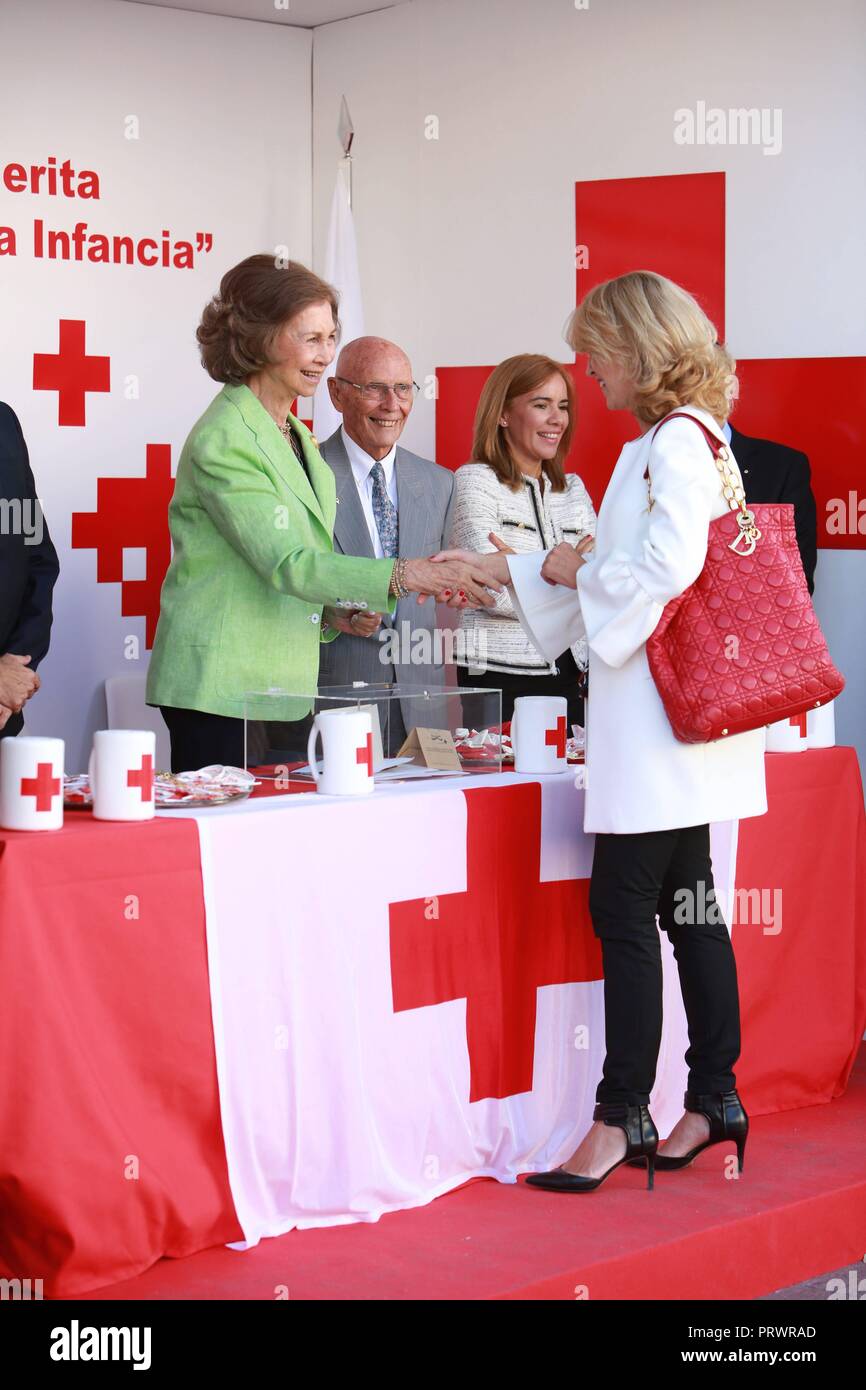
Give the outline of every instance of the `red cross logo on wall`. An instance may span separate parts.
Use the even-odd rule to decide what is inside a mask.
[[[650,268],[678,282],[695,295],[724,340],[725,312],[725,174],[720,172],[578,182],[575,187],[575,246],[588,248],[589,265],[576,271],[576,300],[580,301],[593,285],[636,268]],[[812,464],[812,485],[817,504],[819,548],[866,549],[866,534],[850,526],[847,531],[827,530],[829,499],[848,499],[856,514],[858,494],[862,495],[862,460],[866,451],[866,416],[860,406],[866,392],[866,357],[759,359],[742,360],[735,349],[740,390],[732,422],[742,433],[772,439],[806,452]],[[636,433],[626,412],[608,412],[599,390],[585,375],[585,358],[569,368],[577,392],[577,424],[569,467],[580,474],[598,508],[622,445]],[[455,469],[470,459],[473,422],[480,391],[493,367],[443,367],[437,369],[436,460]],[[561,322],[564,306],[550,305],[552,324]]]
[[[171,556],[167,511],[174,487],[171,469],[171,447],[166,444],[147,444],[146,449],[146,472],[144,478],[100,478],[97,482],[97,511],[90,513],[79,512],[72,515],[72,548],[93,548],[97,554],[97,583],[121,583],[121,612],[123,616],[143,616],[146,621],[146,647],[152,647],[159,614],[160,591]],[[146,574],[144,579],[123,579],[123,551],[129,548],[143,548],[146,553]]]
[[[85,352],[85,336],[86,326],[84,321],[60,319],[59,324],[59,351],[55,354],[34,353],[33,366],[33,390],[56,390],[58,394],[58,425],[63,426],[84,426],[86,422],[86,392],[108,392],[110,388],[110,358],[106,356],[91,356]]]
[[[36,778],[21,778],[21,796],[35,796],[35,808],[37,812],[50,811],[54,797],[60,794],[61,786],[60,779],[53,776],[53,766],[49,763],[37,763]]]
[[[396,1012],[466,999],[466,1028],[470,1067],[470,1101],[532,1091],[537,991],[541,986],[602,979],[601,950],[591,926],[588,904],[589,879],[540,882],[541,834],[541,785],[532,782],[508,787],[465,791],[467,807],[467,891],[395,903],[390,906],[390,939],[393,1005]],[[437,904],[438,917],[427,917],[431,901]]]

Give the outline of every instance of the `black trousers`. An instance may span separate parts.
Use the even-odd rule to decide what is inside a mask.
[[[172,772],[192,771],[214,763],[238,767],[244,767],[244,721],[239,718],[227,717],[184,708],[160,706],[161,712],[170,733]],[[251,766],[272,761],[292,761],[299,758],[305,759],[307,739],[312,716],[295,722],[267,723],[250,723],[248,731],[248,758]]]
[[[686,828],[642,833],[596,835],[589,900],[594,933],[601,941],[603,961],[606,1057],[595,1101],[647,1104],[655,1079],[662,1028],[662,963],[658,927],[669,934],[676,960],[688,1025],[688,1089],[700,1093],[728,1091],[736,1087],[733,1067],[740,1054],[740,1016],[735,958],[729,935],[714,894],[708,824]]]
[[[456,665],[458,686],[500,689],[502,696],[502,723],[509,722],[512,718],[515,699],[525,696],[565,696],[567,700],[567,721],[569,738],[572,724],[584,725],[584,703],[582,695],[584,673],[579,671],[570,650],[566,650],[557,660],[559,675],[530,675],[520,672],[514,674],[495,671],[472,673],[466,666]]]

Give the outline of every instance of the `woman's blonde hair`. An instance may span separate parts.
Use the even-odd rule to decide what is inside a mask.
[[[500,419],[503,411],[514,398],[534,391],[553,375],[559,375],[564,383],[564,394],[568,401],[568,421],[554,459],[542,461],[542,470],[555,492],[566,491],[564,463],[569,451],[575,424],[574,414],[575,396],[573,381],[565,366],[542,354],[519,354],[504,360],[493,371],[483,386],[476,412],[471,459],[489,464],[500,480],[515,491],[523,484],[521,469],[511,453]]]
[[[564,336],[576,353],[593,355],[598,362],[614,361],[624,366],[635,386],[636,416],[652,425],[678,406],[692,404],[707,410],[721,423],[729,416],[736,387],[735,361],[717,339],[716,330],[693,296],[674,282],[654,272],[638,270],[617,277],[593,287],[570,316]]]

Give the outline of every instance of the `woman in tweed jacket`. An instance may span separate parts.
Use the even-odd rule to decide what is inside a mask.
[[[589,495],[578,475],[564,473],[563,463],[569,451],[574,425],[574,388],[570,377],[552,358],[522,353],[497,365],[483,388],[475,418],[472,460],[456,471],[448,546],[487,554],[504,547],[513,553],[544,552],[565,541],[575,545],[595,533],[596,515]],[[484,685],[502,689],[502,721],[511,720],[515,698],[526,695],[565,695],[568,701],[568,724],[583,723],[583,695],[588,657],[586,641],[582,637],[551,662],[527,638],[506,590],[501,591],[490,608],[462,612],[456,655],[458,683],[463,686]]]

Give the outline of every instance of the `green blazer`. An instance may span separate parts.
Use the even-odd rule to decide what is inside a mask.
[[[393,614],[397,600],[387,594],[394,560],[346,556],[333,551],[332,536],[336,507],[335,477],[308,429],[292,416],[313,486],[270,414],[246,385],[225,385],[194,426],[182,450],[168,515],[174,553],[161,590],[161,608],[146,686],[146,702],[243,718],[246,694],[275,688],[312,695],[317,687],[320,641],[336,638],[334,629],[322,636],[322,605],[352,605]],[[251,718],[299,719],[311,710],[309,701],[247,701],[246,712]]]

